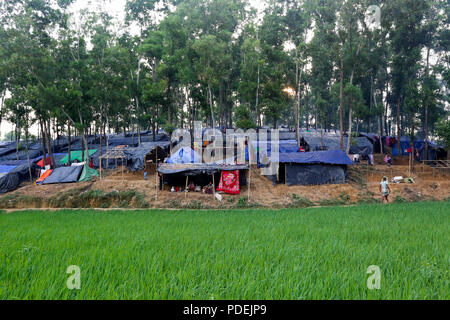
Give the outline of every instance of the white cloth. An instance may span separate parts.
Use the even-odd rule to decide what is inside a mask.
[[[388,181],[382,181],[380,182],[382,193],[384,194],[388,193]]]

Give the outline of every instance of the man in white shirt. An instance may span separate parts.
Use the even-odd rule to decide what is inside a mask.
[[[390,189],[387,177],[383,177],[383,179],[380,183],[379,189],[382,195],[382,203],[383,203],[385,199],[389,204],[389,200],[388,198],[391,190]]]

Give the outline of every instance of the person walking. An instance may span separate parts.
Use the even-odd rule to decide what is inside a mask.
[[[383,204],[385,199],[388,204],[389,202],[389,195],[391,191],[390,186],[389,188],[388,177],[387,179],[386,175],[380,183],[379,189],[381,193],[382,197],[382,202]]]

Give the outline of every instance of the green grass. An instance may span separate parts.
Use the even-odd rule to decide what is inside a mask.
[[[0,215],[0,299],[338,299],[449,299],[449,224],[450,202],[426,202],[359,206],[276,210],[178,211],[73,211],[39,212],[26,211]],[[69,275],[65,272],[69,265],[78,265],[81,269],[81,290],[70,290],[65,286]],[[366,270],[369,265],[378,265],[381,269],[381,290],[369,290],[366,284],[368,276]]]

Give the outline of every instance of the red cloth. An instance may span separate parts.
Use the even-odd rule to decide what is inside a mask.
[[[231,194],[239,194],[240,192],[239,179],[239,170],[235,170],[233,171],[222,171],[221,176],[221,178],[218,186],[216,190]]]
[[[51,170],[46,170],[40,177],[36,182],[37,184],[41,184],[46,178],[50,176],[53,170],[49,169]]]
[[[44,158],[42,158],[39,162],[35,163],[37,164],[37,166],[44,168],[45,166],[44,162]],[[46,159],[46,165],[51,165],[51,158],[47,156]]]

